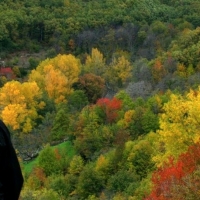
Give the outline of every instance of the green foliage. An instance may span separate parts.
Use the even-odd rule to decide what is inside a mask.
[[[154,164],[151,159],[153,151],[152,144],[153,143],[149,141],[148,136],[146,138],[135,141],[136,142],[129,141],[125,144],[124,157],[127,161],[127,167],[135,170],[136,174],[138,175],[140,179],[146,178],[150,172],[154,170]]]
[[[73,196],[73,193],[76,194],[76,188],[78,180],[78,177],[74,175],[68,174],[66,174],[65,177],[65,182],[66,186],[65,188],[65,192],[64,192],[67,198],[70,198],[70,196]],[[73,200],[73,197],[72,198]]]
[[[42,190],[42,191],[37,197],[38,200],[57,200],[59,198],[59,194],[52,190]]]
[[[85,94],[83,90],[76,90],[69,96],[68,101],[69,108],[71,112],[77,111],[81,111],[81,109],[87,105],[88,105],[89,102],[88,101],[87,95]]]
[[[67,131],[69,127],[69,117],[67,105],[63,104],[64,105],[59,105],[58,109],[57,110],[56,115],[54,120],[53,125],[51,132],[51,140],[54,141],[59,140],[57,141],[64,139],[66,136],[67,138]]]
[[[12,69],[14,73],[16,76],[16,77],[20,78],[21,77],[21,73],[19,67],[18,66],[14,66]]]
[[[130,186],[133,193],[136,188],[137,188],[139,180],[137,174],[133,171],[129,171],[125,169],[121,169],[123,170],[120,170],[110,177],[108,181],[108,186],[109,190],[110,190],[116,193],[117,192],[125,192],[129,190],[129,188]]]
[[[39,64],[39,60],[31,57],[29,59],[29,67],[31,70],[36,68]]]
[[[35,166],[37,166],[38,160],[39,159],[36,159],[32,161],[27,163],[24,163],[23,168],[24,166],[23,170],[25,174],[26,176],[26,174],[30,174],[34,167]]]
[[[5,76],[1,76],[0,79],[0,87],[3,87],[8,80],[7,79]]]
[[[85,199],[90,195],[95,195],[99,193],[102,190],[103,186],[103,181],[102,179],[94,169],[92,165],[86,165],[80,175],[78,181],[77,188],[77,192],[80,197]]]
[[[52,174],[59,174],[61,171],[61,167],[60,158],[58,157],[57,156],[55,152],[50,146],[46,146],[40,153],[39,157],[38,158],[38,163],[39,167],[41,167],[44,171],[47,176],[51,175]]]
[[[152,110],[147,110],[141,120],[141,125],[144,132],[145,133],[149,133],[151,131],[156,131],[159,127],[159,123],[158,116],[151,111]]]
[[[134,108],[134,103],[132,99],[126,92],[127,91],[122,90],[118,92],[115,96],[117,99],[121,100],[122,104],[122,110],[125,111],[130,110]]]
[[[72,159],[69,166],[68,171],[70,174],[75,175],[79,175],[83,169],[84,165],[84,162],[81,156],[77,156],[75,155]]]
[[[181,64],[182,62],[185,66],[189,66],[191,64],[195,67],[197,66],[200,61],[199,60],[199,52],[196,50],[198,49],[200,44],[199,42],[200,32],[200,28],[196,28],[195,30],[191,30],[187,29],[183,31],[178,39],[178,40],[173,42],[172,45],[171,49],[173,57],[177,59]]]
[[[102,138],[101,133],[101,129],[100,129],[97,127],[95,122],[91,122],[91,123],[87,125],[88,126],[84,128],[82,133],[76,137],[76,139],[74,142],[75,149],[86,159],[91,159],[103,146]]]
[[[50,177],[49,177],[47,182],[46,185],[47,183],[47,188],[56,192],[60,195],[58,196],[63,196],[67,197],[68,193],[69,194],[67,190],[65,189],[68,187],[66,181],[65,182],[65,177],[61,175],[54,175]]]
[[[64,160],[66,162],[65,164],[65,168],[68,165],[71,159],[75,155],[75,151],[73,146],[72,146],[71,142],[67,141],[68,142],[64,142],[56,146],[52,147],[48,147],[50,146],[47,147],[52,149],[52,151],[50,150],[51,152],[55,150],[55,148],[58,149],[59,152],[62,157],[62,159],[61,163],[63,164]],[[33,160],[28,162],[29,163],[24,163],[23,168],[24,166],[23,170],[25,173],[26,174],[30,174],[31,170],[32,171],[37,165],[38,167],[39,157],[38,157]]]

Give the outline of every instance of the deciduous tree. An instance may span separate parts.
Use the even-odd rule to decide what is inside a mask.
[[[3,86],[0,91],[0,104],[2,108],[1,115],[2,118],[6,124],[10,126],[13,130],[20,130],[24,133],[27,133],[31,131],[36,123],[36,120],[41,117],[38,112],[40,110],[44,108],[45,104],[41,99],[41,91],[36,83],[37,82],[29,82],[21,83],[17,81],[10,81]]]
[[[196,91],[192,90],[185,96],[178,95],[172,94],[169,102],[164,105],[163,109],[164,113],[160,117],[160,128],[157,132],[160,136],[159,140],[155,142],[156,145],[159,150],[157,154],[154,158],[158,165],[161,165],[169,156],[173,156],[176,158],[182,153],[187,150],[188,147],[199,141],[200,137],[199,136],[199,130],[200,112],[199,114],[200,106],[200,89],[196,90]]]
[[[99,76],[98,76],[94,74],[90,73],[91,74],[85,74],[82,76],[80,76],[78,82],[77,81],[76,86],[79,90],[83,90],[85,94],[86,94],[88,99],[90,103],[96,103],[96,101],[97,99],[102,97],[105,91],[105,83],[104,79]]]
[[[37,82],[42,91],[44,91],[48,94],[49,98],[54,99],[55,103],[59,103],[65,101],[66,101],[66,97],[72,92],[72,85],[78,80],[78,76],[80,71],[79,61],[72,55],[60,55],[60,54],[54,58],[50,59],[47,59],[40,63],[38,67],[34,70],[32,70],[29,76],[29,80],[33,82],[33,80]]]

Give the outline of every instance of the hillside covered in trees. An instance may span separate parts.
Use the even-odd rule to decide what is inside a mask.
[[[13,79],[0,75],[0,117],[6,124],[12,133],[12,140],[19,157],[25,181],[20,200],[27,200],[175,200],[195,200],[199,199],[200,183],[200,75],[200,2],[196,0],[106,0],[99,1],[91,0],[78,0],[74,1],[66,0],[0,0],[0,13],[1,17],[0,30],[0,59],[1,68],[9,66],[15,75]]]

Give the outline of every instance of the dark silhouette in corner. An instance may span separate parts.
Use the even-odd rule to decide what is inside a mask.
[[[19,198],[23,183],[23,178],[21,170],[17,156],[12,144],[9,131],[5,124],[0,120],[0,200],[18,200]]]

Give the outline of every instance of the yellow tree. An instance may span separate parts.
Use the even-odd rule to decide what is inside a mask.
[[[80,72],[80,64],[78,60],[72,55],[60,55],[59,53],[59,55],[52,59],[47,59],[40,63],[40,64],[34,71],[33,69],[29,76],[29,81],[36,81],[41,89],[45,92],[47,93],[48,97],[52,99],[57,103],[58,103],[62,102],[66,100],[66,96],[70,94],[72,91],[72,84],[78,80],[78,76]]]
[[[101,76],[105,71],[105,60],[102,53],[96,48],[93,48],[91,53],[92,54],[87,56],[86,60],[83,70],[84,73],[92,73],[96,75]]]
[[[35,120],[41,117],[38,113],[38,110],[42,109],[46,105],[40,99],[41,95],[41,92],[39,88],[35,82],[31,82],[21,83],[17,81],[10,81],[12,82],[7,82],[0,90],[0,105],[1,109],[0,114],[4,122],[14,130],[19,130],[24,133],[27,133],[31,131],[35,124]]]
[[[106,72],[105,71],[104,77],[105,75],[105,80],[112,86],[116,86],[120,87],[124,86],[127,82],[128,80],[131,76],[132,67],[129,61],[123,56],[122,56],[118,58],[113,60],[113,61]]]
[[[163,109],[164,113],[160,117],[160,130],[156,132],[159,134],[159,140],[155,141],[156,147],[156,151],[155,155],[153,159],[157,164],[159,166],[163,164],[163,162],[167,161],[170,156],[174,156],[176,158],[182,153],[186,151],[190,145],[195,144],[193,143],[199,142],[200,136],[200,87],[197,92],[192,90],[185,96],[177,95],[171,95],[170,101],[164,105]]]
[[[64,74],[62,74],[60,70],[54,69],[53,69],[52,65],[47,65],[49,66],[45,66],[45,68],[48,72],[48,73],[45,77],[45,83],[46,81],[45,88],[46,92],[47,90],[48,96],[52,99],[54,99],[56,103],[57,103],[61,102],[65,100],[65,94],[69,94],[71,93],[71,89],[70,87],[66,87],[68,84],[68,80]]]
[[[187,69],[184,64],[180,63],[177,65],[177,71],[174,73],[180,76],[181,77],[186,78],[187,76]]]

